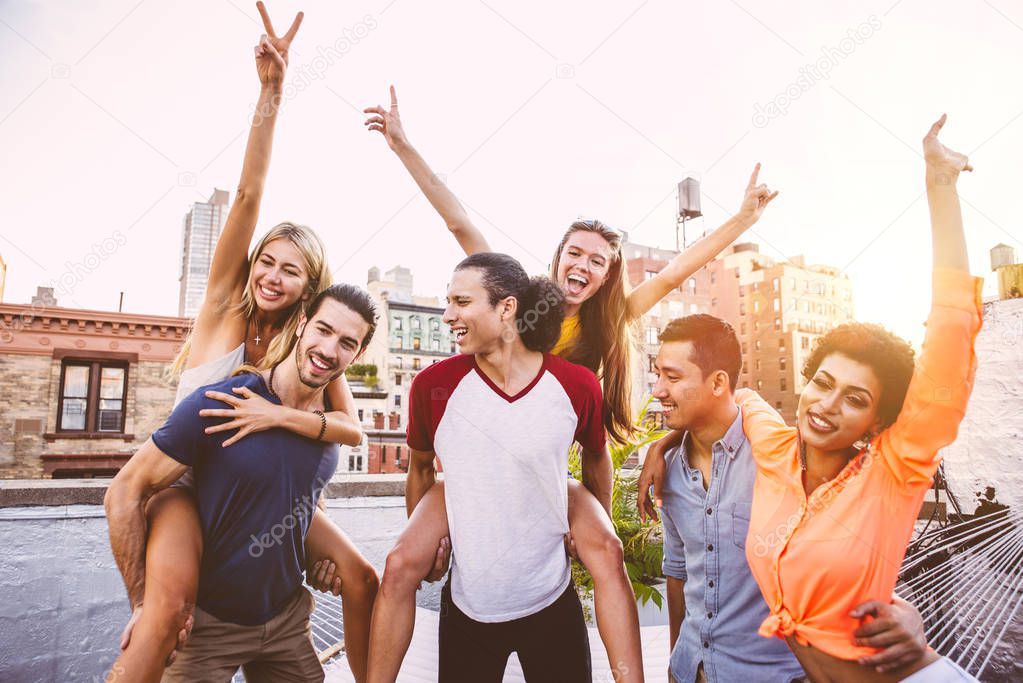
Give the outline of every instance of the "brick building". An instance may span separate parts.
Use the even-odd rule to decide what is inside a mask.
[[[0,397],[0,478],[19,478],[111,476],[164,421],[172,408],[176,382],[169,382],[163,377],[187,333],[187,320],[181,318],[72,309],[49,306],[0,304],[0,381],[4,389]]]

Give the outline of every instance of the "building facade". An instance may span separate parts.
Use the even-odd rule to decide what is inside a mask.
[[[7,266],[1,254],[0,257],[0,303],[4,302],[3,301],[6,275],[7,270]]]
[[[176,384],[164,376],[187,334],[187,319],[38,306],[0,304],[0,383],[6,389],[0,396],[0,478],[47,478],[111,476],[164,421],[172,408]]]
[[[204,299],[213,254],[218,240],[226,221],[229,209],[229,193],[223,190],[215,189],[207,202],[196,202],[183,219],[182,237],[181,270],[179,278],[179,317],[194,318],[198,313]]]
[[[349,376],[359,415],[367,437],[360,450],[345,449],[338,469],[371,473],[407,472],[409,455],[405,437],[408,417],[408,398],[412,380],[420,370],[457,352],[448,326],[443,322],[444,309],[438,298],[417,296],[413,292],[413,275],[409,269],[397,266],[382,275],[377,267],[369,270],[367,288],[378,306],[379,321],[374,337],[360,362],[374,369],[375,373],[356,380]]]

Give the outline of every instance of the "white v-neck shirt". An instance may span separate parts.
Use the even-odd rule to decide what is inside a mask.
[[[577,440],[586,450],[600,451],[605,444],[600,383],[592,371],[546,353],[540,370],[530,385],[514,396],[508,396],[483,373],[472,355],[459,355],[430,366],[417,375],[411,387],[408,445],[415,450],[436,452],[444,470],[445,500],[452,548],[451,591],[454,604],[475,621],[504,622],[533,614],[552,604],[568,587],[571,569],[562,542],[568,530],[566,479],[569,447]]]

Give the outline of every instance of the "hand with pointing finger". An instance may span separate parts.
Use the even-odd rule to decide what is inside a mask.
[[[365,109],[363,113],[372,114],[364,123],[368,130],[381,132],[391,149],[395,150],[408,144],[398,112],[398,105],[395,88],[392,84],[390,88],[390,109],[385,109],[379,105]]]
[[[757,163],[748,182],[742,204],[737,214],[738,218],[749,227],[758,221],[767,205],[779,195],[778,191],[771,192],[767,185],[757,183],[759,173],[762,165]]]
[[[263,2],[257,2],[257,8],[261,16],[266,33],[261,37],[260,42],[255,48],[255,52],[257,72],[261,83],[265,86],[281,87],[287,67],[290,46],[302,22],[304,15],[303,11],[298,13],[286,34],[282,38],[276,35],[267,11]]]
[[[934,180],[944,185],[953,184],[961,171],[972,171],[973,167],[969,164],[967,156],[948,148],[938,140],[938,135],[947,120],[947,115],[943,114],[938,121],[933,124],[923,140],[923,150],[926,163],[928,180]]]

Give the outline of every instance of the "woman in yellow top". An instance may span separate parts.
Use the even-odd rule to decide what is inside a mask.
[[[747,561],[771,611],[759,630],[763,637],[784,637],[812,681],[898,681],[920,670],[919,680],[970,680],[932,651],[915,663],[881,673],[857,662],[878,652],[852,637],[859,624],[853,608],[869,600],[890,601],[921,504],[940,461],[939,450],[954,440],[972,389],[976,366],[974,342],[981,325],[981,279],[970,276],[956,181],[961,170],[970,170],[966,157],[943,146],[936,138],[945,121],[944,116],[932,126],[923,142],[934,254],[933,299],[922,351],[917,363],[910,345],[879,326],[862,323],[843,324],[820,339],[802,370],[807,382],[798,402],[797,427],[789,427],[758,394],[744,389],[735,395],[758,469],[746,546]],[[664,462],[654,457],[652,467]]]
[[[605,427],[614,440],[622,443],[632,434],[631,379],[631,324],[752,226],[777,194],[758,182],[759,163],[753,171],[739,212],[711,234],[672,260],[663,270],[630,292],[622,251],[621,235],[598,221],[574,221],[555,248],[550,275],[566,293],[565,322],[553,353],[595,371],[603,382]],[[603,510],[597,498],[576,482],[569,483],[569,525],[577,553],[593,577],[597,622],[616,680],[642,681],[641,651],[635,598],[623,562],[621,544],[612,525],[609,510]],[[366,125],[383,136],[468,255],[492,250],[453,193],[439,180],[405,136],[399,115],[394,87],[390,88],[390,108],[371,107]],[[393,590],[389,583],[398,574],[391,567],[405,567],[415,584],[424,577],[433,557],[408,557],[410,545],[401,539],[430,537],[423,531],[447,527],[442,488],[438,484],[423,499],[389,559],[381,587],[384,595]],[[398,635],[377,608],[374,613],[370,656],[372,681],[378,662],[384,663],[382,681],[396,674],[411,635]],[[403,589],[414,583],[403,581]]]

